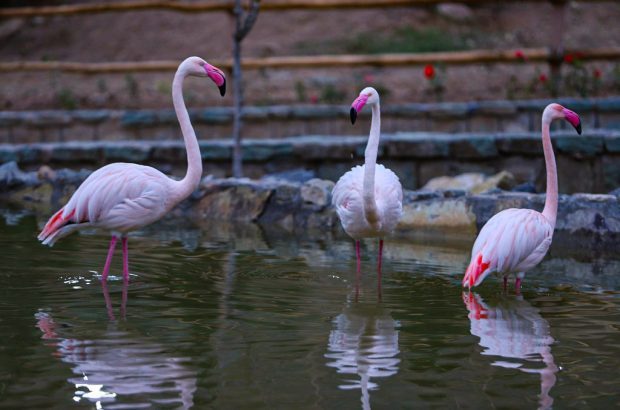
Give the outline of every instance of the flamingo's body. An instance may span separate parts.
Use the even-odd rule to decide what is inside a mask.
[[[222,96],[225,91],[225,78],[221,71],[197,57],[190,57],[181,63],[175,75],[172,92],[174,105],[181,127],[186,146],[188,159],[188,170],[186,176],[180,181],[173,180],[154,168],[130,163],[116,163],[105,166],[92,173],[79,187],[66,205],[52,216],[38,237],[44,244],[52,246],[59,239],[83,228],[101,228],[113,232],[108,255],[102,275],[103,281],[107,278],[112,257],[118,236],[122,237],[123,249],[123,277],[128,280],[127,233],[145,226],[161,218],[177,204],[191,194],[199,184],[202,172],[202,161],[197,140],[183,101],[182,90],[183,79],[187,76],[207,76],[213,80],[220,89]]]
[[[358,112],[367,104],[372,106],[372,121],[370,133],[365,153],[365,164],[353,168],[342,176],[334,186],[332,202],[335,207],[345,232],[356,241],[356,251],[358,274],[360,270],[360,262],[359,240],[368,237],[380,237],[378,268],[380,274],[383,238],[394,230],[402,214],[402,187],[398,177],[392,171],[380,164],[376,164],[377,154],[380,136],[380,119],[379,96],[376,90],[371,87],[366,87],[351,106],[351,119],[354,124]]]
[[[543,259],[551,244],[557,216],[558,193],[556,165],[549,133],[550,123],[555,119],[563,118],[569,121],[581,134],[581,123],[577,114],[557,104],[551,104],[543,111],[542,128],[542,138],[547,170],[547,192],[545,206],[543,213],[528,209],[506,209],[493,216],[483,227],[473,246],[471,260],[463,279],[463,286],[473,287],[479,285],[490,273],[498,273],[503,275],[505,285],[508,275],[516,274],[516,287],[518,291],[525,272],[533,268]]]

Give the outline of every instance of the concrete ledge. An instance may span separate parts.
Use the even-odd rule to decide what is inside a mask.
[[[396,133],[383,135],[379,151],[379,161],[393,169],[401,179],[404,187],[411,189],[420,188],[431,178],[468,172],[481,172],[491,175],[505,169],[515,175],[517,182],[533,182],[540,191],[544,190],[545,173],[541,140],[539,133]],[[25,168],[36,168],[43,164],[76,168],[84,167],[95,168],[113,162],[135,162],[154,166],[168,172],[182,175],[186,166],[186,156],[183,140],[108,141],[95,141],[60,143],[0,144],[0,164],[15,161]],[[301,168],[311,170],[320,178],[335,180],[352,166],[362,163],[367,136],[327,136],[312,135],[277,139],[244,139],[243,150],[246,175],[257,179],[265,174]],[[608,192],[620,186],[620,131],[606,130],[593,130],[580,136],[571,131],[558,131],[553,133],[553,142],[556,154],[561,192]],[[207,172],[219,177],[225,177],[229,173],[233,142],[227,139],[200,140],[201,151]]]
[[[164,139],[177,138],[180,133],[175,113],[172,109],[160,110],[98,110],[56,111],[52,110],[30,111],[0,111],[0,143],[43,142],[78,140],[85,141],[135,139]],[[540,130],[540,115],[543,109],[551,100],[521,100],[511,101],[502,100],[460,103],[402,104],[394,105],[386,104],[382,107],[383,131],[389,133],[410,129],[438,132],[531,132]],[[349,106],[343,105],[281,105],[277,106],[253,106],[244,108],[244,135],[255,138],[280,138],[297,135],[318,134],[353,135],[370,120],[370,112],[363,111],[358,120],[363,124],[353,127],[348,121]],[[603,128],[620,130],[620,97],[600,99],[579,99],[565,98],[556,100],[579,113],[585,129]],[[190,115],[199,135],[203,138],[228,138],[232,133],[233,107],[215,107],[190,110]]]

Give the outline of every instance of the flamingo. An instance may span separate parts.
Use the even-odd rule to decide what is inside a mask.
[[[188,167],[185,177],[179,181],[174,180],[152,167],[129,163],[115,163],[107,165],[95,171],[81,184],[65,206],[55,213],[46,224],[38,238],[45,245],[53,246],[56,241],[76,231],[86,228],[101,228],[112,232],[111,240],[102,275],[102,281],[106,282],[118,237],[121,236],[123,257],[123,277],[125,282],[129,279],[127,234],[131,231],[141,228],[161,218],[196,189],[200,181],[202,172],[202,161],[198,142],[183,100],[182,89],[183,81],[187,76],[208,77],[219,87],[221,96],[225,95],[226,85],[225,77],[222,71],[198,57],[189,57],[180,64],[174,77],[172,88],[173,105],[181,127],[187,153]]]
[[[482,228],[473,246],[470,263],[463,278],[463,286],[476,287],[491,273],[498,273],[504,276],[504,288],[506,288],[508,275],[516,274],[515,287],[518,293],[526,271],[534,267],[542,260],[551,244],[557,216],[558,196],[557,170],[550,135],[550,125],[553,120],[565,118],[581,135],[581,121],[576,113],[556,103],[551,103],[544,109],[542,117],[542,138],[547,176],[546,198],[543,213],[528,209],[506,209],[493,216]]]
[[[365,152],[365,161],[364,165],[354,167],[340,178],[334,187],[332,193],[332,203],[335,207],[343,228],[347,234],[355,240],[357,265],[357,274],[360,274],[361,259],[360,250],[360,238],[379,237],[378,273],[379,287],[381,282],[381,265],[383,246],[383,238],[394,230],[402,214],[402,186],[396,174],[384,166],[376,163],[378,147],[380,138],[380,113],[379,94],[373,87],[367,87],[362,90],[357,98],[353,101],[350,111],[350,116],[352,124],[356,122],[357,115],[365,105],[370,105],[372,110],[372,119],[369,137]]]

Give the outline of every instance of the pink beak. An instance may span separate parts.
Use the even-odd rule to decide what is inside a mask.
[[[568,109],[564,108],[563,111],[566,120],[575,128],[579,135],[582,133],[581,122],[579,116],[574,112]]]
[[[222,71],[215,67],[206,63],[204,67],[206,73],[208,77],[212,79],[220,91],[221,96],[224,96],[226,91],[226,82],[225,77]]]
[[[367,102],[369,97],[370,96],[366,95],[362,94],[357,97],[352,104],[351,107],[350,113],[351,123],[354,124],[356,120],[357,116],[357,115],[362,109]]]

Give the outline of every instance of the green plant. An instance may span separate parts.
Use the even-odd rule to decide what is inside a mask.
[[[294,86],[295,88],[296,95],[298,102],[306,102],[307,100],[307,95],[306,88],[303,82],[299,81],[296,81]]]
[[[325,103],[332,104],[336,104],[341,103],[346,100],[347,94],[332,84],[328,84],[323,86],[321,90],[320,100]]]
[[[139,85],[137,81],[134,77],[134,76],[130,74],[126,74],[124,78],[125,78],[125,84],[128,91],[129,95],[132,99],[138,99],[139,97]]]
[[[68,88],[64,87],[59,90],[56,94],[56,98],[60,106],[64,109],[68,110],[72,110],[76,109],[78,104],[75,96],[72,90]]]
[[[171,94],[171,85],[169,81],[158,80],[155,85],[155,89],[160,93],[167,95]]]
[[[386,53],[403,53],[426,52],[449,51],[462,50],[468,48],[466,43],[461,37],[454,37],[444,31],[435,28],[420,30],[416,30],[409,27],[401,27],[386,35],[382,35],[375,33],[361,33],[351,40],[344,43],[344,51],[351,53],[369,54]]]

